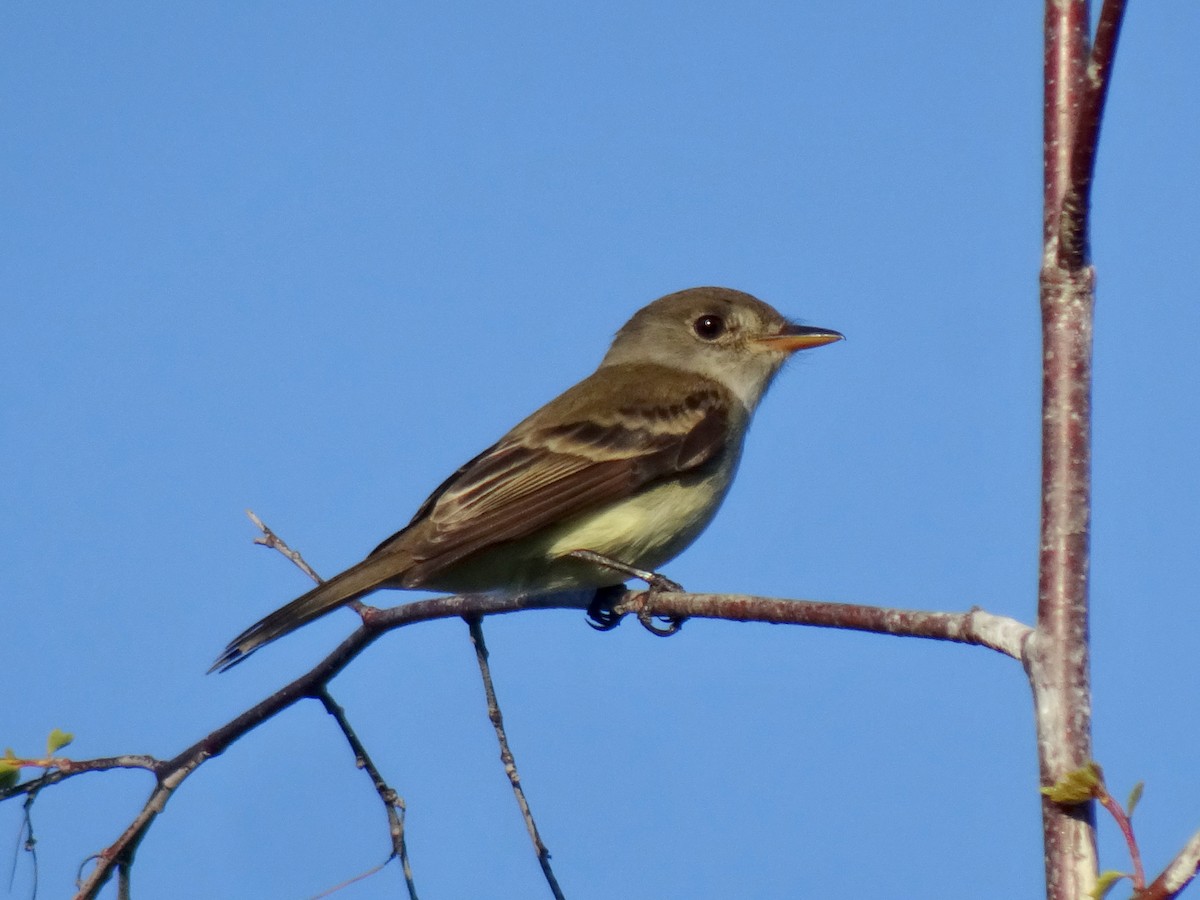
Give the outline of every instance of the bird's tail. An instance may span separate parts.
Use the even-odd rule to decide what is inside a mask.
[[[230,642],[208,671],[224,671],[242,661],[254,650],[285,635],[336,608],[374,590],[396,575],[396,561],[391,554],[378,554],[370,557],[318,586],[252,625]]]

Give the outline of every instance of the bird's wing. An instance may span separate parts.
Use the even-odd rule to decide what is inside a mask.
[[[380,545],[371,556],[401,553],[408,561],[402,579],[403,586],[416,586],[472,554],[505,541],[516,540],[591,508],[619,501],[649,483],[697,469],[715,458],[726,446],[730,405],[718,386],[700,378],[680,400],[677,393],[670,403],[652,394],[628,399],[606,416],[597,419],[594,412],[572,416],[571,392],[547,407],[457,471],[426,500],[408,527]]]
[[[738,415],[737,406],[720,385],[686,373],[658,370],[634,382],[608,414],[599,416],[586,402],[587,382],[579,384],[528,418],[504,438],[459,469],[425,501],[408,527],[377,547],[367,558],[259,621],[231,641],[212,668],[224,670],[244,659],[250,652],[343,604],[383,586],[416,587],[471,554],[510,540],[518,539],[587,509],[620,500],[650,482],[697,470],[725,451],[731,415]],[[608,379],[612,375],[602,368],[587,381]]]

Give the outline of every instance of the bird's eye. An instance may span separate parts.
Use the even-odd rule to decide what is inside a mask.
[[[693,324],[693,329],[697,336],[706,341],[713,341],[726,331],[726,322],[721,316],[713,314],[706,314],[697,318]]]

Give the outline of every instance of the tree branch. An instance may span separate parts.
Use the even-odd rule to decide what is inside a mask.
[[[1124,10],[1124,0],[1105,0],[1093,50],[1088,54],[1088,0],[1048,0],[1045,5],[1043,259],[1040,277],[1043,343],[1042,486],[1037,630],[1028,643],[1025,663],[1034,698],[1041,782],[1047,786],[1091,760],[1088,586],[1090,563],[1091,419],[1094,272],[1089,264],[1089,209],[1099,130]],[[1074,900],[1092,889],[1098,869],[1093,802],[1063,805],[1042,797],[1047,895],[1052,900]]]
[[[1200,832],[1197,832],[1168,866],[1146,889],[1136,895],[1135,900],[1168,900],[1177,896],[1200,872]]]
[[[146,755],[123,755],[85,760],[75,760],[58,757],[42,759],[19,759],[12,761],[23,767],[35,767],[47,769],[42,775],[24,782],[0,789],[0,802],[19,795],[34,793],[44,788],[84,773],[120,769],[137,768],[159,773],[165,764],[162,760]]]
[[[1100,768],[1097,764],[1096,769],[1098,782],[1095,794],[1096,799],[1112,817],[1120,830],[1127,846],[1134,871],[1130,877],[1136,893],[1145,889],[1145,873],[1140,849],[1133,830],[1131,812],[1125,810],[1109,791]]]
[[[303,699],[319,697],[325,685],[385,632],[421,622],[446,618],[469,618],[539,609],[588,609],[594,592],[580,591],[552,595],[530,596],[462,595],[419,600],[386,609],[368,607],[361,612],[362,624],[321,661],[308,671],[168,760],[130,756],[83,762],[62,761],[64,768],[7,790],[0,799],[48,786],[78,771],[134,766],[153,770],[159,782],[140,812],[115,842],[95,856],[95,866],[81,885],[77,898],[93,898],[114,873],[131,863],[138,844],[179,785],[202,764],[220,754],[241,737]],[[838,628],[979,645],[1019,659],[1032,631],[1020,622],[976,609],[962,613],[933,612],[739,595],[626,591],[613,606],[620,612],[643,608],[653,615],[706,618]]]
[[[367,773],[385,809],[389,825],[392,853],[379,869],[394,857],[400,861],[410,900],[417,900],[417,894],[407,853],[404,829],[405,805],[401,797],[384,779],[347,719],[344,709],[334,701],[326,685],[322,684],[315,690],[315,696],[323,705],[327,713],[333,717],[355,756],[356,765]]]
[[[283,555],[319,585],[323,580],[310,565],[305,561],[300,553],[294,550],[266,525],[252,509],[246,509],[246,515],[263,534],[254,540],[255,544],[275,550]]]
[[[500,749],[500,757],[531,839],[541,869],[554,897],[558,900],[566,900],[550,864],[550,853],[541,838],[522,786],[514,757],[509,746],[490,671],[489,657],[482,628],[482,621],[477,615],[467,619],[471,637],[484,686],[489,718],[494,728]]]
[[[1121,26],[1125,10],[1125,0],[1104,0],[1092,49],[1083,73],[1084,77],[1071,134],[1068,182],[1062,198],[1058,216],[1057,266],[1069,270],[1078,270],[1087,263],[1090,255],[1089,247],[1091,195],[1100,130]]]
[[[129,886],[129,870],[138,846],[151,825],[180,784],[208,758],[208,754],[200,752],[180,761],[177,766],[174,762],[167,764],[168,771],[159,775],[158,784],[142,809],[118,839],[110,846],[95,856],[96,866],[80,885],[76,898],[94,898],[116,869],[118,876],[118,896],[128,896]]]
[[[1022,659],[1024,643],[1033,630],[1016,620],[992,614],[976,607],[964,613],[934,612],[806,600],[777,599],[749,595],[629,591],[613,608],[616,613],[645,611],[650,616],[718,619],[731,621],[802,625],[945,641],[983,646],[1018,660]]]
[[[1054,251],[1046,260],[1056,259],[1063,199],[1071,187],[1074,124],[1077,120],[1084,93],[1084,67],[1087,56],[1089,20],[1087,0],[1046,0],[1044,26],[1043,171],[1043,239],[1045,252]]]

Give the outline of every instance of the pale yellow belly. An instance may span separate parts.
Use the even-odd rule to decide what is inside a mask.
[[[590,511],[530,536],[494,548],[465,560],[424,586],[461,593],[499,590],[532,593],[604,586],[628,580],[622,574],[566,556],[571,550],[586,549],[638,568],[654,570],[685,550],[711,521],[726,494],[736,460],[713,472],[654,485],[616,504]]]

